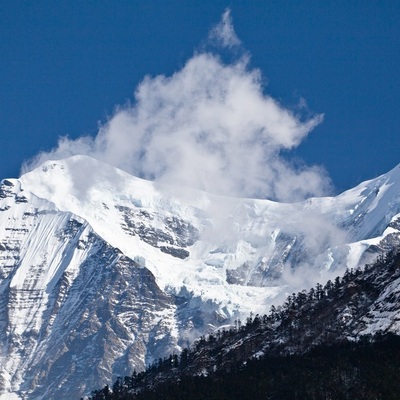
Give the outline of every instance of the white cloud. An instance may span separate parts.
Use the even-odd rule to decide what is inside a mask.
[[[222,16],[221,22],[212,29],[209,35],[209,39],[224,47],[230,48],[238,46],[242,43],[236,34],[233,27],[230,8],[225,10]]]
[[[180,71],[171,76],[146,77],[136,89],[134,102],[118,109],[108,122],[101,126],[96,137],[84,137],[74,140],[60,139],[58,147],[52,151],[40,154],[32,161],[25,165],[25,169],[31,169],[47,159],[57,159],[76,154],[87,154],[136,175],[161,182],[177,188],[192,187],[219,194],[254,197],[265,197],[285,201],[297,201],[306,197],[325,194],[330,189],[330,181],[320,167],[295,167],[281,155],[282,151],[293,149],[323,120],[320,114],[304,121],[297,115],[284,107],[266,93],[262,83],[261,72],[248,66],[247,57],[243,57],[231,64],[224,64],[217,55],[204,51],[193,56]],[[212,30],[210,37],[219,40],[224,47],[231,47],[241,44],[233,29],[229,9],[223,15],[220,23]]]

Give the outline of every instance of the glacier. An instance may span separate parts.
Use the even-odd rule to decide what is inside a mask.
[[[183,188],[176,191],[157,182],[145,181],[87,156],[75,156],[61,160],[50,161],[16,179],[2,179],[0,190],[0,400],[12,395],[22,399],[76,398],[121,376],[127,375],[168,354],[179,351],[201,335],[245,318],[250,312],[264,314],[272,304],[280,304],[288,294],[341,274],[346,269],[364,265],[400,243],[400,166],[379,177],[365,182],[335,197],[311,198],[299,203],[279,203],[262,199],[230,198]]]

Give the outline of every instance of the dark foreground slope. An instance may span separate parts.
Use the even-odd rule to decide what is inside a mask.
[[[167,380],[152,389],[148,388],[136,394],[127,392],[128,381],[117,381],[112,394],[107,387],[94,394],[92,398],[96,400],[102,399],[169,400],[229,400],[288,399],[310,400],[373,399],[398,400],[400,392],[400,380],[398,379],[400,371],[400,337],[392,334],[387,334],[370,341],[366,339],[356,343],[344,342],[331,345],[321,345],[302,355],[272,356],[249,360],[245,365],[237,365],[229,371],[220,370],[208,376],[184,376],[179,381]]]
[[[282,307],[272,308],[270,315],[250,317],[243,324],[238,322],[236,328],[202,338],[189,350],[184,350],[180,356],[173,355],[150,366],[145,372],[118,380],[111,390],[107,387],[93,393],[92,399],[231,399],[398,399],[400,394],[400,340],[398,326],[400,303],[400,253],[392,252],[364,270],[349,271],[342,277],[323,286],[319,285],[309,291],[291,295]]]

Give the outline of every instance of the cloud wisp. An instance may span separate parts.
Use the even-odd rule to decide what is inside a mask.
[[[210,31],[209,38],[210,41],[215,41],[217,45],[227,48],[232,48],[241,45],[241,42],[236,33],[233,26],[232,21],[230,9],[226,9],[222,16],[220,23],[217,25]]]
[[[172,187],[190,187],[214,193],[233,196],[267,198],[287,202],[298,201],[307,197],[325,195],[330,189],[330,181],[323,169],[315,166],[296,167],[281,154],[296,147],[323,119],[323,115],[316,115],[306,120],[265,93],[260,70],[250,68],[247,54],[228,64],[224,63],[215,52],[204,50],[193,55],[182,68],[171,76],[145,77],[136,89],[133,103],[117,108],[113,116],[102,126],[95,137],[82,137],[75,140],[60,138],[57,148],[49,152],[40,153],[35,159],[24,164],[23,171],[29,170],[49,159],[58,159],[77,154],[84,154],[100,160],[140,177],[157,181]],[[242,45],[233,28],[230,12],[228,9],[222,16],[220,23],[211,30],[209,39],[227,50]]]

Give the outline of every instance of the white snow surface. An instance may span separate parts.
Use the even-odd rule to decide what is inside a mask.
[[[281,205],[267,201],[227,199],[199,192],[187,191],[183,197],[174,196],[167,188],[159,187],[154,183],[140,179],[90,158],[81,156],[77,156],[64,160],[45,163],[42,167],[23,176],[20,181],[24,188],[39,197],[54,203],[59,210],[68,211],[83,218],[103,239],[132,259],[138,260],[154,274],[160,287],[170,293],[179,293],[184,288],[195,295],[200,295],[204,301],[211,300],[229,304],[245,312],[265,310],[268,299],[275,296],[279,290],[275,285],[270,288],[249,287],[240,285],[229,285],[226,281],[226,268],[235,268],[249,260],[257,261],[265,255],[265,249],[273,246],[274,235],[279,231],[279,222],[275,215],[278,208],[281,215],[290,215],[293,209],[291,205]],[[175,216],[191,224],[201,232],[199,240],[189,248],[190,256],[184,260],[171,256],[146,243],[137,236],[133,236],[125,230],[123,218],[116,207],[120,206],[135,210],[151,212],[156,217],[151,222],[155,228],[163,229],[163,218]],[[213,218],[217,220],[215,231]]]
[[[99,376],[109,379],[123,364],[122,359],[143,364],[160,355],[159,348],[176,351],[201,334],[253,313],[267,313],[271,304],[281,302],[286,295],[338,275],[347,267],[352,268],[369,261],[379,253],[400,242],[400,166],[335,197],[312,198],[300,203],[279,203],[267,200],[226,198],[192,190],[170,188],[134,177],[120,170],[85,156],[75,156],[63,160],[49,161],[18,179],[3,180],[4,194],[0,199],[0,293],[10,303],[1,305],[8,315],[0,321],[0,330],[6,341],[0,349],[0,394],[16,393],[23,398],[50,398],[48,394],[32,396],[36,383],[48,372],[34,369],[51,349],[57,357],[66,357],[72,351],[69,343],[78,335],[65,313],[61,323],[57,313],[66,303],[71,304],[67,310],[78,310],[83,299],[76,292],[71,300],[72,285],[79,280],[77,287],[94,289],[93,268],[102,268],[88,261],[98,254],[100,245],[93,242],[94,234],[137,264],[143,271],[148,287],[152,287],[146,271],[150,271],[161,291],[156,295],[158,303],[153,304],[139,286],[142,305],[124,298],[123,283],[116,288],[109,283],[118,293],[107,306],[115,315],[115,324],[111,326],[98,315],[90,315],[90,306],[74,319],[82,325],[86,317],[92,323],[82,331],[86,341],[101,325],[116,341],[103,352]],[[73,376],[60,374],[51,389],[55,394]],[[124,260],[118,271],[120,282],[129,282],[129,268]],[[69,331],[62,343],[50,336],[62,334],[63,325]],[[80,352],[71,356],[75,367],[79,365]],[[108,292],[95,294],[103,301],[107,300]],[[379,326],[390,326],[399,329],[397,325],[380,322]],[[90,270],[90,284],[83,281]],[[95,387],[82,387],[80,394]]]
[[[274,286],[270,289],[252,287],[250,296],[247,286],[226,284],[226,269],[235,269],[247,262],[250,270],[276,256],[277,243],[281,234],[290,235],[294,242],[304,241],[303,246],[317,257],[318,262],[323,261],[325,270],[329,270],[335,263],[341,268],[356,266],[366,248],[381,241],[388,225],[400,212],[400,166],[384,175],[366,182],[336,197],[322,198],[313,198],[301,203],[285,204],[265,200],[245,199],[232,199],[191,190],[179,190],[179,196],[173,194],[170,189],[132,176],[122,171],[85,156],[75,156],[64,160],[47,162],[37,169],[22,176],[19,181],[24,189],[55,204],[59,210],[72,212],[88,222],[97,234],[131,258],[142,260],[143,265],[154,274],[160,287],[170,292],[178,293],[183,287],[207,299],[232,300],[246,309],[253,309],[275,295],[279,289]],[[123,226],[123,219],[117,206],[155,214],[151,225],[162,230],[164,217],[176,217],[193,225],[200,233],[199,239],[188,249],[190,256],[183,260],[173,257],[146,243],[137,236],[132,236]],[[346,259],[335,260],[330,257],[338,252],[347,254]],[[286,247],[289,253],[291,244],[289,239]],[[251,271],[244,279],[247,284]]]

